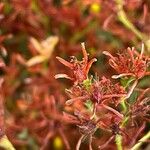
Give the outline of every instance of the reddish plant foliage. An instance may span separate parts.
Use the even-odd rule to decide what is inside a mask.
[[[92,150],[91,142],[92,144],[92,137],[98,128],[101,128],[105,130],[110,130],[112,133],[112,135],[105,144],[98,147],[101,149],[107,147],[110,142],[118,135],[122,136],[125,142],[127,142],[132,139],[130,139],[123,124],[126,119],[130,122],[130,120],[127,116],[129,115],[132,119],[131,120],[135,122],[138,120],[134,119],[138,116],[145,117],[148,119],[147,116],[149,108],[146,103],[150,100],[148,97],[144,99],[142,98],[149,89],[144,90],[136,101],[129,109],[129,113],[123,114],[116,109],[118,104],[122,105],[122,101],[126,101],[132,94],[134,89],[137,84],[137,80],[134,79],[135,81],[130,89],[127,94],[125,88],[121,86],[117,83],[117,84],[112,83],[110,80],[104,77],[100,81],[98,78],[94,79],[91,76],[89,79],[87,74],[85,78],[81,75],[80,76],[76,76],[75,81],[81,81],[79,82],[74,82],[73,87],[69,90],[66,91],[72,99],[66,101],[66,105],[72,105],[71,107],[80,100],[80,103],[75,107],[78,111],[75,110],[74,114],[77,118],[70,116],[67,117],[77,124],[82,134],[76,146],[76,150],[80,148],[81,143],[85,137],[89,136],[90,138],[89,145],[89,149]],[[130,75],[135,78],[136,77],[139,79],[145,76],[147,67],[147,60],[143,61],[142,59],[143,55],[143,48],[140,56],[136,53],[138,55],[134,60],[134,56],[131,52],[133,51],[128,47],[128,51],[130,55],[131,59],[128,58],[127,55],[119,55],[119,58],[113,56],[107,52],[104,52],[104,54],[108,55],[112,58],[109,61],[111,66],[120,74],[116,77],[122,77]],[[72,69],[77,70],[70,65],[73,65],[62,59],[57,57],[60,62]],[[100,110],[102,114],[107,116],[107,122],[104,118],[104,121],[99,114]],[[62,77],[67,77],[67,75],[56,75],[55,78]],[[85,118],[84,111],[91,115],[86,117]],[[84,69],[80,70],[80,74],[85,74],[84,73]],[[114,108],[109,106],[115,103]],[[83,106],[88,106],[87,111]],[[128,72],[132,69],[133,73]],[[91,101],[90,105],[87,101]],[[93,113],[90,113],[91,109]],[[96,108],[100,107],[101,109]],[[135,142],[135,138],[134,141],[132,144]],[[145,127],[141,127],[142,129]],[[85,61],[85,55],[84,58]],[[86,63],[85,66],[86,69]],[[127,124],[130,125],[130,123]],[[109,119],[109,124],[108,122]]]
[[[142,49],[140,54],[133,48],[129,48],[122,53],[123,54],[118,54],[118,57],[113,57],[110,53],[106,52],[103,52],[104,54],[109,56],[110,57],[109,62],[110,65],[116,70],[119,75],[120,76],[113,76],[114,78],[126,76],[132,76],[139,79],[145,76],[150,74],[150,72],[146,72],[147,70],[148,65],[150,60],[149,61],[149,57],[144,57],[143,55],[144,49],[144,45],[142,45]]]
[[[149,54],[150,14],[150,5],[149,1],[121,0],[108,1],[100,0],[79,0],[75,1],[71,0],[5,0],[0,3],[0,104],[0,141],[2,136],[7,135],[15,148],[20,150],[37,149],[47,150],[66,149],[77,149],[108,149],[110,150],[119,149],[118,143],[121,142],[122,149],[131,149],[135,144],[139,143],[147,147],[149,139],[142,142],[137,140],[148,134],[149,126],[149,79],[150,71],[149,65],[150,61]],[[87,42],[88,54],[85,48],[83,41]],[[122,51],[117,54],[117,49],[122,49]],[[66,78],[70,80],[61,79],[57,80],[55,78]],[[134,45],[135,48],[125,48]],[[105,55],[109,57],[108,64]],[[69,61],[64,60],[71,56]],[[78,59],[82,54],[84,58]],[[140,46],[143,41],[142,48]]]
[[[89,71],[89,70],[91,66],[96,60],[95,58],[94,58],[88,62],[88,57],[87,53],[85,49],[84,43],[82,43],[82,52],[84,57],[82,61],[78,61],[75,57],[72,57],[70,62],[68,62],[63,59],[59,57],[56,57],[61,63],[70,68],[73,73],[73,75],[72,75],[73,77],[69,77],[68,75],[64,74],[59,74],[54,77],[56,78],[62,78],[64,77],[72,80],[76,83],[74,84],[79,84],[83,82],[85,79],[86,81]]]

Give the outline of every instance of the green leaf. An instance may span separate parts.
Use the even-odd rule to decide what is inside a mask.
[[[126,78],[128,77],[123,77],[122,79],[121,77],[120,83],[121,81],[121,85],[125,88],[127,88],[130,84],[131,82],[135,80],[135,78],[134,77]]]
[[[86,106],[88,110],[92,112],[93,110],[93,102],[91,100],[87,100],[85,103],[85,107]]]
[[[122,145],[122,136],[118,134],[117,133],[115,140],[117,148],[117,150],[123,150]]]
[[[23,140],[27,139],[28,135],[28,129],[26,128],[22,130],[23,131],[18,134],[18,138]]]
[[[106,31],[102,29],[98,29],[96,32],[97,37],[101,39],[106,42],[111,43],[112,46],[116,48],[120,48],[123,47],[123,44],[121,40],[111,32]]]
[[[86,90],[89,90],[91,86],[92,82],[92,78],[88,79],[87,79],[83,81],[83,85]]]
[[[129,117],[125,117],[122,122],[121,127],[121,128],[125,127],[129,120]]]
[[[130,97],[128,101],[129,104],[133,104],[136,100],[139,94],[137,91],[133,91],[133,92]]]

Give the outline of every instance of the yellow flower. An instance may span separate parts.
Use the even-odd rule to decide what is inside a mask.
[[[59,150],[63,149],[63,144],[62,139],[58,136],[56,137],[55,138],[53,143],[53,147],[57,150],[59,149]]]
[[[100,12],[101,8],[101,5],[98,3],[94,3],[92,4],[91,5],[90,10],[91,12],[96,14]]]

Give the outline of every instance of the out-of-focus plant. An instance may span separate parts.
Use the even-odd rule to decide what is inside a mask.
[[[81,143],[84,142],[80,147],[84,149],[88,149],[87,147],[95,149],[98,147],[106,149],[116,149],[116,142],[118,149],[129,148],[137,149],[148,145],[149,129],[149,106],[149,59],[146,55],[146,50],[140,52],[140,45],[142,40],[148,48],[148,37],[150,33],[150,12],[149,1],[132,0],[118,1],[90,0],[60,0],[3,0],[0,3],[0,67],[1,65],[0,75],[4,81],[1,92],[4,99],[1,111],[5,111],[1,118],[0,125],[6,129],[5,133],[16,149],[22,150],[26,150],[30,149],[34,150],[41,149],[45,150],[50,149],[54,150],[59,149],[79,149]],[[79,42],[87,41],[89,57],[83,43],[82,47],[83,59],[80,60],[81,56]],[[58,73],[62,73],[55,76],[57,78],[67,78],[72,80],[55,80],[54,75]],[[63,89],[68,88],[71,84],[73,80],[73,86],[66,90],[67,96]],[[133,45],[137,48],[125,48]],[[65,61],[69,56],[72,56],[69,61]],[[103,56],[102,50],[109,50],[109,52],[105,51]],[[107,55],[110,63],[106,63]],[[57,60],[64,64],[66,67],[60,64]],[[124,51],[115,51],[122,48]],[[96,75],[90,76],[96,71]],[[81,135],[77,131],[78,127]],[[5,137],[2,143],[6,141]],[[113,79],[109,79],[111,75]]]
[[[2,85],[4,81],[3,77],[1,77],[0,80],[0,148],[2,148],[8,150],[15,150],[15,149],[11,143],[6,135],[5,131],[5,127],[4,114],[4,97],[2,93],[3,93],[2,90]],[[0,68],[4,67],[4,65],[1,65],[5,63],[3,62],[1,62],[1,64]]]
[[[7,150],[15,150],[15,149],[8,139],[6,135],[5,134],[2,138],[1,136],[0,143],[0,147]]]
[[[46,61],[51,58],[52,52],[53,52],[55,47],[58,42],[58,37],[56,36],[51,36],[49,37],[45,40],[40,42],[34,38],[32,36],[30,39],[31,44],[32,44],[35,49],[39,54],[39,55],[33,57],[26,62],[26,65],[29,67],[42,62]]]
[[[123,23],[123,25],[132,31],[140,40],[144,42],[148,50],[149,52],[150,50],[150,41],[149,36],[145,34],[138,30],[128,18],[124,10],[123,9],[123,5],[125,1],[123,0],[115,0],[117,5],[117,12],[119,20]],[[144,15],[146,15],[146,12],[144,12]]]

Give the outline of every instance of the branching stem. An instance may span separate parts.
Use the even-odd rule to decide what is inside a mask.
[[[138,143],[134,145],[131,149],[132,150],[138,150],[143,143],[144,142],[146,142],[150,137],[150,131],[142,137],[138,142]]]

